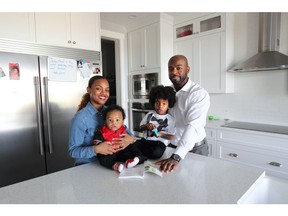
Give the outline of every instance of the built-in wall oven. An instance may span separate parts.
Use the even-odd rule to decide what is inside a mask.
[[[147,73],[145,74],[141,74],[133,75],[132,78],[132,97],[135,99],[148,99],[149,95],[149,93],[152,87],[157,85],[158,81],[158,73]]]
[[[132,123],[133,133],[138,137],[142,137],[143,135],[143,134],[139,129],[140,123],[144,117],[147,113],[153,110],[153,109],[149,103],[143,102],[133,102],[132,105]]]

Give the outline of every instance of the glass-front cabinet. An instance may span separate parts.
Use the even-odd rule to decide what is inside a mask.
[[[219,31],[224,30],[224,26],[222,25],[223,21],[223,16],[220,16],[222,15],[218,13],[214,13],[212,14],[206,15],[199,18],[187,21],[183,23],[177,25],[174,30],[175,34],[175,39],[185,38],[190,37],[192,37],[198,34],[209,33],[213,33]]]
[[[207,31],[213,30],[216,29],[221,29],[221,16],[220,15],[207,19],[201,20],[200,23],[200,33]]]
[[[179,38],[191,35],[195,32],[193,31],[194,29],[194,24],[192,23],[193,24],[184,25],[186,26],[181,26],[177,28],[176,29],[176,38]]]

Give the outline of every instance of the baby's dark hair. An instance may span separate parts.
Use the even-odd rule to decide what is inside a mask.
[[[103,116],[105,120],[106,119],[108,112],[118,110],[116,111],[120,111],[122,113],[123,119],[123,121],[126,117],[124,109],[120,106],[116,104],[112,105],[111,105],[106,108],[103,112]]]
[[[156,99],[163,99],[168,100],[169,104],[169,108],[172,108],[174,105],[176,101],[176,94],[173,88],[174,87],[168,86],[158,85],[154,87],[150,90],[149,97],[149,101],[150,105],[154,108],[154,106]]]

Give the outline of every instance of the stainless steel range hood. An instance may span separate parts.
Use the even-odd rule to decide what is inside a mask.
[[[280,23],[281,21],[281,13],[259,13],[259,36],[258,49],[258,53],[247,60],[230,69],[229,72],[251,72],[271,70],[279,70],[288,69],[288,56],[278,52],[279,48]]]

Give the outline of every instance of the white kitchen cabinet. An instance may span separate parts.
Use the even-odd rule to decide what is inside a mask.
[[[204,35],[208,33],[209,34],[225,30],[225,27],[223,19],[225,19],[226,18],[222,15],[224,14],[217,13],[214,13],[207,15],[194,19],[175,25],[174,29],[175,35],[174,33],[174,38],[177,39],[191,38],[195,36]]]
[[[228,15],[220,13],[222,14],[214,14],[215,17],[221,17],[221,19],[217,18],[218,22],[221,22],[219,28],[203,31],[199,33],[195,33],[189,36],[184,36],[177,39],[177,31],[174,32],[176,36],[174,43],[174,54],[181,54],[187,56],[190,67],[189,77],[194,81],[202,86],[210,93],[229,93],[234,92],[234,74],[226,72],[230,65],[232,60],[233,48],[232,44],[233,38],[231,34],[232,29],[231,25],[228,25],[226,20],[229,19],[229,23],[231,23],[233,18],[231,14]],[[209,19],[213,19],[212,15],[209,15]],[[206,30],[209,27],[205,27]]]
[[[36,35],[36,42],[42,44],[69,47],[90,50],[100,51],[100,44],[101,40],[100,35],[100,17],[99,13],[40,13],[35,13]]]
[[[230,129],[218,129],[217,134],[217,157],[221,159],[227,160],[252,166],[264,169],[268,175],[272,175],[280,177],[288,178],[288,136],[286,135],[252,131],[248,130]]]
[[[172,57],[173,53],[173,19],[169,16],[160,13],[160,17],[155,20],[146,24],[141,23],[128,30],[128,53],[129,75],[141,74],[150,73],[158,73],[158,84],[167,85],[171,85],[168,74],[168,60]]]
[[[209,154],[208,156],[216,158],[217,156],[216,150],[217,152],[216,140],[217,130],[213,128],[205,127],[206,134],[206,138],[208,143],[209,149]]]
[[[1,12],[0,15],[0,38],[10,39],[15,40],[33,42],[35,42],[35,28],[34,17],[34,13],[28,13],[12,12],[14,13]]]
[[[128,38],[129,60],[129,71],[138,71],[144,69],[148,69],[160,67],[160,23],[155,23],[148,26],[132,31],[128,33]]]

